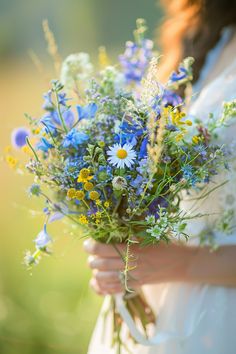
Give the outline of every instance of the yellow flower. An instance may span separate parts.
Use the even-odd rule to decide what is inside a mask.
[[[4,152],[6,153],[10,153],[12,149],[13,148],[9,145],[7,145],[6,147],[5,145]]]
[[[92,183],[88,181],[89,182],[85,182],[84,187],[85,190],[87,191],[91,191],[94,187],[93,183]]]
[[[201,138],[197,136],[193,136],[192,139],[192,141],[194,144],[198,144],[201,139]]]
[[[192,126],[192,121],[190,120],[186,120],[185,123],[186,125],[191,126]]]
[[[87,168],[83,168],[80,172],[78,177],[77,182],[81,182],[84,183],[92,179],[93,177],[94,176],[90,176],[90,170]]]
[[[102,203],[100,199],[97,199],[95,202],[97,206],[100,206]]]
[[[101,141],[97,144],[102,148],[105,146],[105,142],[103,141]]]
[[[71,199],[74,199],[76,194],[76,190],[74,188],[70,188],[67,192],[67,197]]]
[[[101,220],[100,219],[96,219],[95,222],[96,224],[100,224],[101,222]]]
[[[183,139],[184,135],[181,133],[180,133],[175,136],[177,137],[175,137],[177,142],[178,142]]]
[[[96,214],[96,218],[101,218],[102,217],[102,213],[98,211],[99,212],[96,212],[95,216]]]
[[[12,156],[6,156],[6,161],[9,166],[9,167],[14,168],[16,165],[18,161],[17,159]]]
[[[88,219],[85,215],[81,214],[83,215],[80,215],[79,220],[79,224],[80,222],[83,226],[84,225],[88,224]]]
[[[109,208],[110,204],[110,202],[109,201],[105,201],[104,203],[104,207],[107,208]]]
[[[76,191],[75,196],[75,198],[79,200],[83,200],[85,196],[85,193],[83,191],[79,190],[80,191]]]
[[[25,154],[32,156],[33,154],[33,153],[29,146],[28,145],[24,145],[21,149]]]
[[[94,201],[98,200],[100,196],[100,194],[96,191],[91,191],[89,195],[89,198]]]
[[[32,133],[33,131],[33,134],[38,135],[40,133],[41,129],[38,127],[34,129],[33,129]]]

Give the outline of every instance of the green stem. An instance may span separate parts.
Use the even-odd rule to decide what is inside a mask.
[[[56,101],[57,108],[59,117],[61,121],[63,127],[66,133],[68,133],[68,130],[66,126],[65,122],[60,109],[60,103],[59,105],[58,95],[57,91],[55,91]]]
[[[26,137],[26,140],[27,144],[33,153],[35,157],[35,159],[38,161],[36,162],[40,162],[39,158],[38,157],[36,152],[30,142],[28,137]]]

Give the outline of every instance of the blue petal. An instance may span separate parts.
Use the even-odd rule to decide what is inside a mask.
[[[42,137],[40,142],[37,145],[37,149],[42,151],[47,152],[49,149],[54,148],[54,144],[53,146],[46,138]]]
[[[51,241],[52,243],[52,240],[48,233],[47,232],[46,228],[46,224],[44,224],[44,228],[43,229],[38,235],[34,241],[35,243],[37,248],[40,249],[44,249]]]
[[[96,113],[98,108],[96,103],[89,103],[89,104],[83,107],[84,106],[77,105],[78,119],[79,121],[86,118],[94,118],[94,117]]]

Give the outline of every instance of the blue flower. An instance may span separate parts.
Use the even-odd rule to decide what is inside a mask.
[[[48,92],[43,95],[44,100],[45,100],[43,104],[43,109],[50,111],[55,109],[55,106],[53,102],[52,96],[52,92],[50,89]],[[62,92],[59,92],[61,93],[58,93],[58,101],[59,105],[66,106],[66,102],[71,99],[66,97],[66,93]]]
[[[196,183],[199,182],[199,178],[196,175],[194,171],[192,166],[188,165],[186,165],[182,167],[183,176],[184,180],[185,178],[191,186],[195,186]]]
[[[29,191],[28,189],[29,195],[39,196],[41,193],[41,189],[39,185],[37,184],[32,184],[29,189]]]
[[[46,246],[50,243],[52,242],[52,240],[48,233],[47,234],[46,225],[45,223],[44,226],[43,230],[39,233],[34,241],[37,249],[45,250]]]
[[[153,41],[145,39],[138,45],[130,41],[127,42],[125,51],[123,55],[120,55],[119,59],[127,82],[135,81],[140,83],[151,59],[153,55],[152,48],[153,50]]]
[[[46,138],[42,137],[40,141],[37,145],[37,149],[42,151],[44,152],[48,152],[49,149],[54,148],[54,144],[53,146]]]
[[[88,135],[82,132],[79,132],[74,128],[66,135],[63,141],[63,142],[62,146],[65,148],[73,147],[74,148],[78,148],[78,146],[82,144],[89,139]]]
[[[14,130],[11,135],[11,141],[12,145],[16,148],[20,148],[26,145],[26,137],[28,137],[30,133],[29,134],[29,130],[23,127],[19,127]]]
[[[184,79],[187,78],[188,74],[188,71],[182,66],[181,65],[178,69],[178,72],[173,72],[170,77],[169,80],[173,82],[176,82]]]
[[[148,138],[144,138],[141,144],[139,152],[139,158],[142,159],[146,157],[147,155],[147,150]]]
[[[94,117],[97,111],[98,107],[96,103],[89,103],[89,104],[83,107],[84,106],[77,105],[78,119],[79,121],[83,119],[95,118]]]
[[[53,135],[54,135],[56,131],[57,126],[61,126],[62,125],[61,120],[57,111],[55,110],[53,110],[46,113],[41,120],[41,124],[42,122],[46,127],[46,132],[48,128]],[[74,120],[74,115],[72,111],[72,110],[65,108],[67,109],[62,110],[61,113],[64,121],[67,127],[70,128],[73,126]]]

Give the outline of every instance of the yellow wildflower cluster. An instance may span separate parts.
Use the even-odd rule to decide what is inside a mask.
[[[184,125],[191,126],[192,124],[191,120],[183,120],[186,116],[186,114],[177,110],[173,110],[170,112],[170,116],[173,124],[179,127]],[[167,108],[168,110],[168,107]]]
[[[80,214],[79,220],[78,218],[79,223],[83,225],[87,225],[88,224],[88,220],[87,216],[86,216],[82,214],[81,216]]]
[[[33,153],[29,146],[27,145],[25,145],[21,148],[22,152],[23,152],[28,155],[31,156],[33,155]]]
[[[33,129],[32,132],[34,135],[38,135],[40,133],[41,129],[38,127],[37,127]]]
[[[89,182],[85,182],[84,187],[85,190],[87,191],[91,191],[94,187],[93,183],[92,183],[88,181]]]
[[[80,190],[76,190],[75,188],[70,188],[67,192],[67,197],[70,199],[74,199],[83,200],[85,198],[85,194],[84,192]]]
[[[104,203],[104,207],[107,208],[111,207],[110,206],[110,202],[109,201],[105,201]]]
[[[86,168],[83,168],[80,172],[78,178],[77,177],[77,182],[85,183],[91,180],[93,177],[94,176],[90,175],[91,173],[90,169]]]
[[[89,194],[89,199],[93,200],[94,201],[98,200],[100,196],[100,194],[96,191],[91,191]]]
[[[16,166],[18,162],[18,160],[14,157],[10,155],[6,156],[6,161],[9,166],[9,167],[13,168],[16,167]]]
[[[202,139],[198,136],[194,136],[192,137],[192,141],[194,144],[198,144],[201,140]]]
[[[70,188],[67,192],[67,197],[70,199],[74,199],[76,194],[76,189],[74,188]]]
[[[96,224],[100,224],[101,223],[102,213],[103,212],[98,212],[100,211],[97,212],[91,216],[94,221]]]

